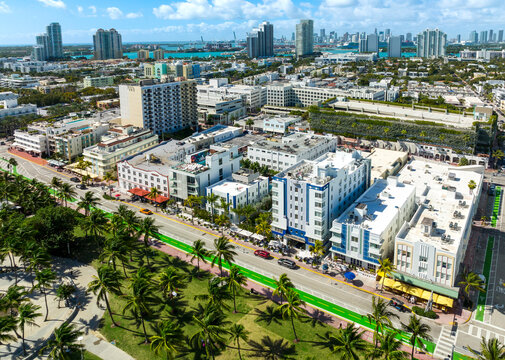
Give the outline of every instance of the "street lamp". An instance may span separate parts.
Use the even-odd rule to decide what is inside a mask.
[[[80,336],[76,339],[79,341],[81,354],[81,360],[83,360],[83,355],[82,344],[83,336]]]

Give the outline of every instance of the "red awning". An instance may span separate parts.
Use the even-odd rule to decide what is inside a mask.
[[[152,197],[146,196],[145,196],[147,199],[155,201],[157,203],[161,203],[165,202],[169,200],[169,198],[161,195],[157,195],[155,199],[150,198]]]
[[[149,191],[138,188],[134,188],[127,191],[134,195],[140,196],[142,197],[147,195],[148,193],[149,195]]]

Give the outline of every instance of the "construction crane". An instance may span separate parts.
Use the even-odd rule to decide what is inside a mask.
[[[202,35],[201,38],[202,43],[204,43],[204,40]]]
[[[233,32],[235,43],[237,40],[236,35],[234,30]]]

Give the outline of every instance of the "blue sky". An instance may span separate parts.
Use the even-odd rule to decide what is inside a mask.
[[[51,22],[59,22],[62,26],[64,43],[91,43],[92,35],[97,28],[116,28],[123,36],[123,42],[195,40],[203,36],[204,40],[232,40],[234,30],[239,38],[244,38],[246,32],[263,20],[271,21],[274,25],[276,38],[282,35],[290,37],[299,18],[312,18],[315,22],[315,30],[337,31],[339,35],[345,32],[366,31],[371,32],[376,27],[380,29],[390,28],[394,34],[415,33],[427,27],[437,27],[447,32],[451,38],[460,32],[465,40],[471,30],[484,30],[505,28],[505,23],[501,22],[505,9],[505,0],[319,0],[315,1],[297,0],[181,0],[175,1],[159,0],[0,0],[0,45],[32,44],[36,34],[44,31],[46,25]]]

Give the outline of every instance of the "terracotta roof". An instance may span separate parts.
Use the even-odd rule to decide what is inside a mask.
[[[138,188],[134,188],[127,191],[130,192],[132,194],[143,197],[150,193],[149,192],[149,191]]]

